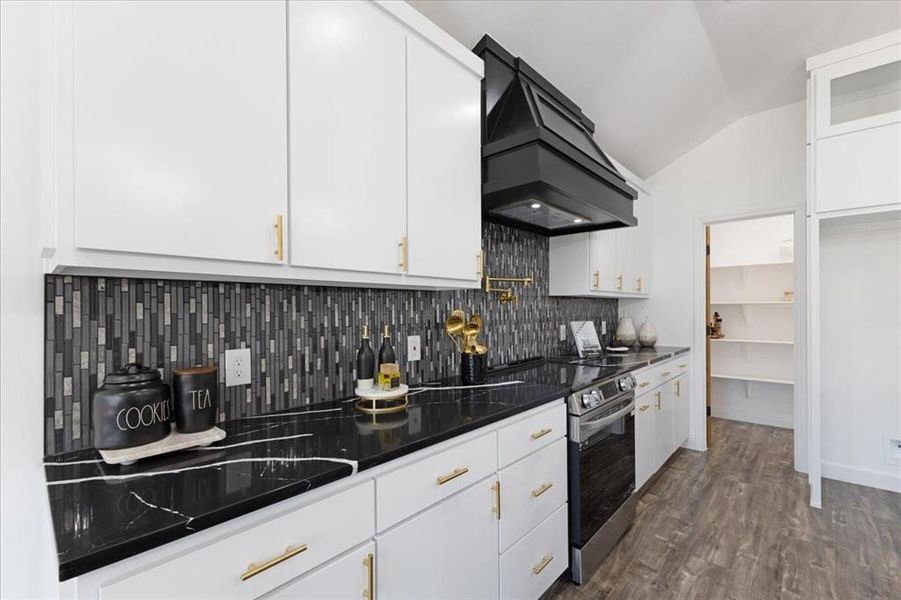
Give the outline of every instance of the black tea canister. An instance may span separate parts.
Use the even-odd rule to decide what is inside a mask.
[[[217,399],[218,387],[217,366],[201,366],[190,368],[180,369],[173,371],[173,390],[176,426],[178,431],[184,433],[195,433],[205,431],[215,426],[218,403]]]
[[[163,383],[159,370],[131,362],[120,370],[110,373],[105,377],[103,385],[94,393],[92,401],[92,421],[94,445],[97,449],[111,450],[135,447],[154,442],[166,437],[171,431],[171,410],[169,386]]]

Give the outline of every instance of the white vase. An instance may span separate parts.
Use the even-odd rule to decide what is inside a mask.
[[[657,334],[656,329],[647,317],[646,317],[642,325],[639,330],[638,339],[641,347],[652,348],[655,346],[657,339]]]
[[[636,333],[634,325],[630,317],[623,317],[619,322],[615,333],[616,341],[625,346],[632,346],[636,340]]]

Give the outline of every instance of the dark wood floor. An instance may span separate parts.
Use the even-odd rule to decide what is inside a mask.
[[[711,448],[706,454],[680,449],[639,501],[636,522],[611,555],[583,587],[560,582],[550,595],[560,599],[686,598],[711,599],[817,599],[824,598],[855,599],[888,598],[901,599],[901,495],[824,479],[823,498],[825,509],[819,510],[808,507],[806,476],[794,472],[791,430],[713,419]]]

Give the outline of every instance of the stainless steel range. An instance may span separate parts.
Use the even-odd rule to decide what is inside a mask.
[[[634,393],[635,379],[629,372],[601,380],[572,394],[568,400],[569,424],[568,448],[571,572],[573,581],[580,584],[601,564],[634,520],[637,499],[633,494],[635,487]]]

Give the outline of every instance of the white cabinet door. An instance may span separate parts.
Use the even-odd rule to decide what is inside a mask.
[[[498,556],[498,522],[493,512],[495,493],[491,486],[496,482],[495,477],[490,477],[447,499],[377,538],[378,565],[377,574],[378,599],[383,600],[399,598],[420,600],[424,598],[434,599],[493,598],[498,596],[499,561]]]
[[[637,227],[628,227],[615,230],[616,258],[616,279],[613,284],[616,291],[629,293],[636,292],[637,269],[636,262]]]
[[[683,374],[675,379],[672,383],[674,399],[674,451],[683,445],[687,440],[689,436],[689,379],[687,374]]]
[[[594,231],[589,233],[589,257],[590,276],[589,290],[594,291],[617,291],[617,283],[618,279],[616,253],[616,235],[614,231]]]
[[[633,240],[635,245],[634,250],[634,260],[635,270],[633,278],[630,282],[630,290],[636,293],[649,294],[651,287],[652,256],[651,251],[653,243],[653,227],[650,202],[650,197],[643,192],[639,191],[639,195],[634,204],[634,209],[639,221]]]
[[[568,505],[565,503],[555,511],[500,557],[500,598],[504,600],[538,600],[568,567],[568,542],[567,527]]]
[[[283,2],[199,1],[195,2],[78,2],[74,4],[74,162],[74,245],[79,248],[259,262],[277,261],[274,223],[287,209],[286,78],[286,16]]]
[[[311,573],[295,580],[262,597],[266,600],[294,600],[305,598],[320,600],[342,600],[360,598],[376,598],[372,592],[374,587],[375,559],[375,542],[370,542],[330,562]]]
[[[655,432],[656,438],[656,467],[655,471],[661,467],[674,451],[674,419],[675,419],[673,386],[669,383],[665,383],[652,393],[652,398],[655,402],[656,414]]]
[[[405,33],[399,24],[376,5],[368,2],[291,2],[289,8],[290,209],[291,213],[290,259],[292,265],[367,272],[402,273],[403,253],[400,245],[406,234]]]
[[[656,401],[653,393],[646,393],[636,398],[635,427],[635,460],[636,478],[635,489],[639,490],[644,483],[655,473],[658,467],[656,442]]]
[[[480,100],[481,78],[417,36],[411,35],[407,37],[407,91],[408,187],[407,222],[409,273],[413,275],[470,280],[478,280],[481,275],[481,183]]]

